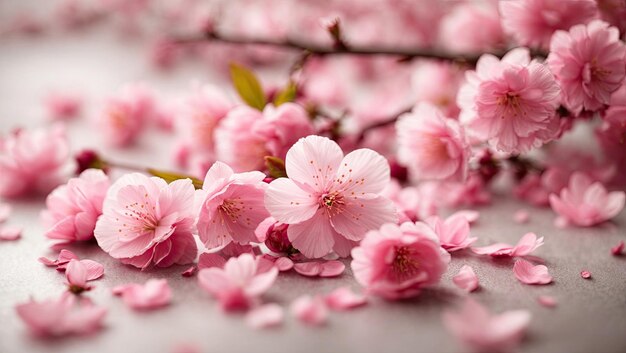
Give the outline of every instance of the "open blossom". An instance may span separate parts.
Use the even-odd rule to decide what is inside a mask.
[[[447,62],[427,61],[425,60],[418,63],[411,77],[411,86],[414,92],[414,96],[418,102],[427,102],[438,107],[443,112],[444,116],[454,118],[458,117],[459,109],[456,103],[456,98],[459,87],[463,79],[464,73],[457,65]]]
[[[458,103],[461,109],[460,121],[467,124],[469,132],[477,138],[488,142],[501,152],[518,153],[525,152],[552,139],[558,131],[560,125],[556,110],[560,103],[559,99],[560,89],[546,65],[531,59],[527,48],[517,48],[508,52],[501,60],[490,54],[485,54],[480,57],[475,71],[467,71],[466,76],[467,82],[461,87],[458,97]]]
[[[470,228],[468,219],[462,214],[457,214],[451,216],[444,220],[436,216],[429,217],[425,222],[428,226],[430,226],[438,237],[441,246],[449,252],[461,250],[468,247],[478,239],[470,236]]]
[[[611,93],[618,90],[626,74],[626,45],[619,38],[620,34],[617,28],[611,27],[605,22],[599,20],[595,20],[586,25],[577,25],[567,31],[556,31],[552,39],[547,62],[562,89],[563,95],[563,105],[577,115],[583,110],[594,111],[601,109],[605,104],[609,104]]]
[[[513,36],[520,45],[548,49],[553,33],[557,30],[567,30],[574,25],[587,23],[598,16],[596,2],[592,0],[583,0],[569,1],[565,7],[562,0],[522,0],[518,1],[500,1],[499,5],[503,26],[506,32]]]
[[[389,166],[385,158],[370,149],[359,149],[344,156],[339,146],[328,138],[313,135],[299,140],[289,151],[286,158],[286,171],[289,178],[278,178],[270,184],[265,196],[265,206],[274,218],[283,223],[289,224],[288,236],[294,247],[310,258],[319,258],[333,250],[341,256],[347,256],[354,245],[364,237],[367,231],[379,228],[382,224],[397,221],[397,216],[392,201],[379,195],[389,182]]]
[[[593,182],[586,174],[576,172],[572,175],[569,181],[569,185],[561,191],[559,195],[555,194],[550,195],[550,204],[553,210],[566,222],[579,226],[586,227],[595,225],[611,219],[620,213],[624,207],[626,195],[623,191],[618,191],[608,192],[600,182]]]
[[[517,347],[523,338],[531,319],[531,313],[525,310],[520,310],[508,311],[497,315],[493,315],[484,307],[473,299],[467,298],[459,312],[445,311],[443,315],[443,321],[445,326],[456,338],[477,351],[486,352],[496,352],[509,351]]]
[[[440,247],[437,236],[430,227],[422,223],[415,224],[408,222],[401,225],[385,224],[378,230],[373,230],[368,233],[359,246],[352,251],[353,260],[351,265],[356,279],[369,292],[390,299],[399,299],[417,296],[423,288],[438,283],[450,260],[450,255]]]
[[[198,280],[201,287],[219,301],[223,309],[228,310],[246,310],[256,305],[259,301],[259,297],[271,287],[275,280],[278,274],[278,269],[274,267],[269,267],[265,272],[261,272],[257,262],[260,261],[250,254],[243,254],[238,257],[230,258],[226,263],[223,268],[217,267],[206,268],[201,270],[198,275]]]
[[[15,307],[18,315],[33,333],[40,336],[51,337],[63,336],[73,334],[89,334],[98,330],[101,326],[103,320],[107,313],[107,309],[94,305],[88,298],[80,298],[68,292],[64,292],[59,298],[50,299],[39,302],[32,299],[28,302],[19,304]]]
[[[205,178],[202,191],[198,191],[198,197],[201,203],[197,223],[198,233],[205,246],[210,249],[228,244],[232,241],[241,244],[258,241],[254,231],[269,215],[264,205],[264,197],[267,184],[263,182],[265,174],[257,171],[242,173],[236,173],[227,165],[221,162],[216,162],[208,171]]]
[[[133,144],[144,129],[155,110],[155,103],[151,93],[141,86],[130,86],[124,87],[121,92],[117,95],[108,99],[97,119],[98,126],[107,143],[115,147],[124,147]]]
[[[113,257],[120,259],[124,263],[143,269],[153,264],[159,267],[166,267],[176,264],[187,264],[193,262],[197,254],[197,249],[193,233],[195,219],[193,210],[194,194],[194,187],[189,179],[177,180],[168,185],[162,178],[150,177],[137,173],[132,173],[119,178],[109,189],[103,208],[103,214],[97,222],[94,234],[99,246]]]
[[[452,11],[443,18],[439,28],[440,32],[439,35],[442,46],[448,50],[455,53],[478,53],[492,51],[497,48],[502,47],[505,43],[505,36],[501,25],[497,7],[494,2],[484,1],[469,1],[454,7]]]
[[[272,156],[284,158],[289,148],[300,138],[313,133],[313,127],[305,110],[299,105],[292,103],[286,103],[276,107],[269,105],[261,112],[246,106],[242,106],[232,109],[220,123],[215,132],[215,143],[217,159],[227,163],[236,171],[243,171],[264,169],[264,156]]]
[[[398,144],[398,161],[407,166],[413,178],[418,180],[423,179],[449,179],[462,180],[466,178],[468,161],[471,151],[463,130],[457,121],[447,118],[435,107],[427,103],[418,103],[412,111],[400,117],[396,125]]]
[[[63,181],[63,168],[68,161],[69,153],[69,147],[64,128],[60,124],[48,129],[20,130],[8,136],[0,136],[0,197],[17,197],[29,194],[47,193]]]
[[[58,187],[47,196],[46,203],[47,209],[41,213],[42,222],[46,228],[45,236],[61,243],[69,243],[75,241],[83,241],[93,239],[93,234],[98,217],[102,214],[102,208],[105,196],[110,184],[109,177],[100,170],[88,169],[82,173],[79,177],[70,179],[66,184]]]

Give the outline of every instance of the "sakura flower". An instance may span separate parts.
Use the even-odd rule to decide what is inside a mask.
[[[278,326],[283,322],[284,316],[284,309],[277,304],[272,303],[260,306],[248,312],[245,319],[247,324],[251,327],[257,329]]]
[[[477,277],[472,267],[467,265],[463,265],[461,269],[459,270],[458,274],[453,277],[453,283],[458,287],[468,292],[471,292],[477,289],[479,285]]]
[[[498,243],[483,247],[478,247],[472,248],[473,252],[480,255],[488,255],[496,257],[506,256],[513,257],[521,257],[529,255],[533,251],[544,244],[544,237],[537,238],[536,234],[532,233],[527,233],[521,238],[515,246],[504,243]]]
[[[623,191],[618,191],[608,192],[600,182],[593,182],[589,177],[582,173],[577,172],[571,176],[568,187],[561,190],[559,195],[554,194],[550,195],[550,204],[553,210],[559,215],[562,220],[577,226],[586,227],[592,226],[603,222],[609,220],[619,214],[624,207],[626,195]]]
[[[497,7],[491,2],[466,2],[454,7],[452,11],[443,18],[440,27],[440,40],[443,47],[455,53],[476,53],[492,51],[497,48],[502,47],[505,43],[505,36],[501,25]],[[474,30],[480,27],[480,31]]]
[[[456,121],[445,117],[437,108],[427,103],[418,103],[411,112],[401,116],[396,124],[398,143],[398,161],[407,166],[413,178],[417,180],[426,179],[445,179],[464,180],[467,173],[467,166],[470,153],[469,145],[462,128]]]
[[[199,237],[208,249],[210,249],[229,244],[233,241],[240,244],[246,244],[258,241],[254,231],[269,215],[264,205],[264,197],[267,184],[263,182],[266,175],[258,171],[235,174],[229,166],[221,162],[216,162],[208,171],[204,180],[203,189],[198,192],[198,197],[201,201],[197,225]]]
[[[548,49],[553,33],[558,30],[567,30],[574,25],[585,24],[598,17],[596,2],[592,0],[580,0],[568,2],[568,6],[563,6],[562,0],[524,0],[522,1],[500,1],[499,5],[503,26],[507,33],[513,36],[520,45],[528,46],[537,48]]]
[[[475,237],[470,237],[470,228],[468,220],[463,214],[456,214],[458,215],[453,215],[444,220],[436,216],[429,217],[425,222],[428,226],[430,226],[438,237],[442,248],[443,248],[450,252],[461,250],[468,247],[478,239]]]
[[[92,287],[86,283],[89,281],[100,278],[104,273],[104,269],[102,265],[92,260],[80,260],[71,259],[67,265],[65,273],[70,292],[77,294],[90,289]]]
[[[310,258],[320,258],[333,250],[341,256],[347,256],[351,248],[364,237],[367,231],[378,228],[384,223],[395,222],[397,218],[393,203],[389,200],[379,195],[389,181],[389,166],[385,158],[370,149],[360,149],[352,152],[344,157],[342,151],[336,143],[326,138],[318,136],[309,136],[298,141],[289,151],[286,158],[286,170],[289,177],[276,179],[270,184],[265,196],[265,205],[272,217],[283,223],[289,224],[288,236],[294,247]]]
[[[498,315],[493,315],[487,311],[487,309],[472,299],[468,298],[459,312],[445,311],[443,315],[443,321],[445,326],[456,338],[477,351],[507,351],[512,350],[517,347],[523,338],[529,324],[531,317],[530,311],[522,310],[508,311]]]
[[[355,293],[346,287],[340,287],[325,296],[325,300],[327,307],[339,311],[346,310],[365,305],[367,303],[367,299],[364,295]]]
[[[42,212],[41,219],[46,229],[45,236],[61,243],[68,243],[93,239],[93,234],[98,217],[102,214],[102,206],[110,183],[109,179],[103,171],[94,169],[87,169],[77,178],[72,178],[64,185],[58,187],[47,197],[46,202],[47,209]]]
[[[71,94],[51,93],[45,100],[45,105],[47,109],[49,118],[52,120],[68,120],[74,118],[80,113],[82,102],[81,96]]]
[[[481,140],[487,141],[498,150],[507,153],[518,153],[525,152],[552,139],[558,131],[559,123],[556,110],[560,103],[559,99],[560,89],[546,65],[531,59],[527,48],[517,48],[510,51],[500,60],[490,54],[483,55],[479,60],[475,71],[467,71],[466,76],[467,81],[460,89],[457,101],[461,110],[460,121],[467,124],[469,133]]]
[[[411,78],[411,85],[417,102],[427,102],[439,108],[444,116],[454,118],[458,117],[459,109],[456,103],[456,98],[459,87],[463,79],[463,71],[456,65],[447,62],[427,61],[419,61]]]
[[[245,310],[253,306],[259,301],[258,297],[268,290],[274,282],[278,274],[278,270],[274,267],[269,268],[266,272],[259,272],[258,261],[250,254],[243,254],[238,257],[229,259],[226,263],[223,268],[214,267],[203,269],[199,272],[198,277],[199,283],[202,288],[218,300],[224,310]]]
[[[18,304],[15,308],[18,315],[33,333],[39,336],[62,336],[76,334],[89,334],[97,331],[101,326],[103,320],[107,312],[105,308],[99,307],[93,304],[89,299],[83,298],[79,298],[66,292],[59,298],[50,299],[38,302],[31,299],[26,303]]]
[[[299,138],[304,137],[313,133],[313,128],[306,112],[301,106],[291,103],[286,103],[276,107],[268,104],[262,113],[246,106],[242,106],[232,109],[220,123],[215,132],[215,143],[217,158],[231,166],[236,171],[259,170],[264,168],[264,156],[271,156],[284,158],[288,150]]]
[[[380,229],[368,232],[358,248],[353,249],[352,254],[353,260],[351,265],[356,279],[368,292],[390,299],[399,299],[417,296],[423,288],[438,283],[450,260],[450,255],[440,247],[437,236],[430,227],[422,223],[415,224],[407,222],[399,226],[394,224],[385,224]]]
[[[166,279],[150,279],[144,284],[128,284],[115,287],[112,291],[115,295],[120,295],[127,306],[136,310],[150,310],[169,305],[172,297],[171,289]]]
[[[325,324],[328,317],[328,310],[324,301],[320,296],[312,297],[307,294],[296,299],[291,305],[290,310],[294,317],[295,317],[304,323],[317,326]]]
[[[552,38],[547,62],[562,89],[563,97],[563,105],[577,115],[583,110],[596,111],[609,103],[611,94],[619,88],[626,75],[626,45],[619,38],[619,31],[605,22],[599,20],[595,20],[586,25],[576,25],[567,31],[557,31]]]
[[[135,173],[122,176],[109,188],[103,207],[103,213],[97,222],[94,234],[99,246],[112,257],[120,259],[124,263],[143,269],[153,265],[160,267],[168,267],[174,264],[188,264],[194,261],[197,254],[196,243],[192,232],[195,220],[193,207],[194,197],[194,187],[189,179],[173,181],[170,185],[160,178]]]
[[[544,265],[537,265],[535,266],[531,263],[527,261],[522,259],[518,259],[515,263],[513,269],[514,274],[517,279],[521,282],[527,284],[547,284],[552,282],[552,276],[548,272],[548,268]]]
[[[60,124],[48,129],[20,130],[6,137],[0,137],[0,188],[0,197],[13,198],[30,194],[47,193],[62,182],[64,173],[63,167],[67,165],[69,154],[69,147],[64,128]]]

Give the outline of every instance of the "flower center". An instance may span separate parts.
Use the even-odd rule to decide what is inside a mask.
[[[511,114],[515,117],[519,115],[526,115],[526,112],[523,111],[521,105],[521,100],[520,96],[516,93],[511,92],[507,92],[497,98],[497,104],[501,109],[501,119],[503,119]]]
[[[328,208],[329,209],[333,208],[333,206],[338,206],[344,204],[343,196],[336,192],[331,192],[333,193],[329,193],[323,194],[320,200],[320,206],[324,206]]]
[[[232,222],[236,222],[239,217],[244,209],[244,203],[237,198],[233,199],[224,200],[220,207],[221,211],[227,215],[231,220]]]
[[[419,271],[420,265],[416,258],[413,255],[413,251],[409,247],[403,246],[396,249],[395,256],[391,265],[393,270],[396,275],[401,280],[412,276]]]

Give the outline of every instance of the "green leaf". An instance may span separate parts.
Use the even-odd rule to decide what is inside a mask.
[[[296,85],[291,80],[284,89],[277,94],[273,102],[275,106],[278,106],[284,103],[291,102],[295,100],[297,89]]]
[[[168,184],[176,180],[185,179],[190,179],[192,182],[195,189],[202,189],[203,181],[194,177],[166,171],[163,171],[151,168],[147,168],[147,172],[152,175],[164,179]]]
[[[283,177],[287,177],[286,169],[285,166],[285,162],[281,158],[270,156],[264,156],[265,164],[268,170],[270,177],[275,179]]]
[[[230,72],[233,85],[244,102],[250,106],[262,111],[266,104],[266,99],[260,83],[256,76],[252,71],[245,67],[232,62],[230,65]]]

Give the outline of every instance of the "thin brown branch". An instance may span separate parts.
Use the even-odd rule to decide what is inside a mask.
[[[388,126],[394,124],[398,119],[402,115],[409,112],[413,109],[413,106],[404,109],[398,112],[392,116],[387,119],[373,124],[362,129],[357,138],[357,142],[359,143],[363,141],[367,133],[376,129]]]

